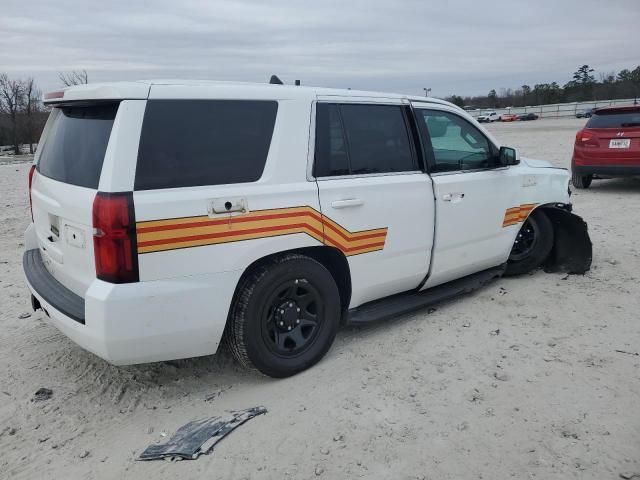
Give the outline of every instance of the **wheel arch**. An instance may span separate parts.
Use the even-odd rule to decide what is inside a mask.
[[[262,265],[269,262],[275,258],[289,254],[297,254],[306,256],[315,260],[322,264],[330,273],[336,283],[340,296],[341,310],[344,314],[347,311],[351,300],[352,287],[350,269],[347,259],[343,252],[336,248],[324,245],[320,246],[304,247],[280,251],[259,258],[247,266],[237,282],[232,301],[233,303],[237,297],[239,287],[243,282],[244,278],[251,272]],[[343,320],[347,317],[343,316]]]
[[[537,206],[529,212],[528,218],[533,212],[540,211],[547,215],[553,226],[554,232],[554,241],[552,250],[544,263],[546,272],[563,272],[575,274],[583,274],[590,269],[592,261],[592,244],[589,236],[587,223],[579,216],[572,213],[572,205],[568,203],[545,203]]]

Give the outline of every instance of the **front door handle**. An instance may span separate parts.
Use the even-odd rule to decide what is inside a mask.
[[[443,201],[449,202],[456,203],[460,201],[464,198],[465,194],[461,192],[456,192],[452,193],[447,193],[442,196]]]
[[[363,205],[364,203],[361,199],[355,198],[350,199],[338,200],[331,202],[331,206],[335,209],[339,209],[346,208],[355,207]]]

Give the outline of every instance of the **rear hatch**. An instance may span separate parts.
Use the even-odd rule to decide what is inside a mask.
[[[38,153],[31,191],[33,220],[43,261],[48,271],[63,285],[78,295],[83,296],[90,284],[96,277],[93,244],[92,217],[92,205],[97,192],[104,159],[119,104],[112,102],[69,104],[53,108],[43,138],[42,150]]]
[[[594,136],[598,148],[584,148],[583,155],[587,158],[602,161],[608,164],[625,165],[640,165],[640,107],[636,108],[624,108],[596,111],[586,124],[585,129]]]

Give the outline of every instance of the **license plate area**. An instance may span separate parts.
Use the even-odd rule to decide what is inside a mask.
[[[630,148],[630,139],[611,139],[609,143],[609,148],[612,149],[623,149]]]

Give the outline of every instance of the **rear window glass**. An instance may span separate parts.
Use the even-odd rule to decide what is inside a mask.
[[[240,183],[257,181],[262,175],[269,149],[274,128],[277,110],[277,101],[216,100],[152,100],[147,103],[140,142],[134,189],[141,190]]]
[[[37,167],[39,173],[55,180],[78,186],[97,189],[107,146],[118,107],[116,103],[102,105],[63,107],[56,108],[59,112],[53,123],[45,140],[39,159]]]
[[[640,127],[640,111],[633,111],[635,112],[613,113],[601,113],[593,115],[586,124],[586,128],[615,128],[636,127]]]

